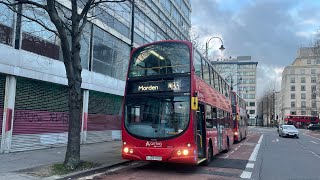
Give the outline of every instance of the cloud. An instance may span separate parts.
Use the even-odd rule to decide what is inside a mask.
[[[273,65],[263,64],[259,64],[257,68],[257,85],[256,94],[257,98],[258,98],[262,97],[265,91],[271,90],[280,91],[281,87],[282,73],[284,69],[284,67]]]
[[[257,95],[259,96],[265,87],[266,82],[276,80],[277,83],[281,82],[281,73],[284,67],[289,65],[295,60],[297,49],[303,45],[310,45],[315,33],[320,25],[317,20],[320,19],[320,1],[307,0],[303,1],[283,0],[255,0],[257,1],[247,0],[242,1],[236,0],[215,1],[211,0],[192,0],[192,13],[191,18],[192,26],[196,27],[200,42],[204,45],[208,37],[218,36],[222,38],[226,49],[222,54],[214,56],[234,57],[238,56],[247,55],[252,56],[252,60],[258,62],[257,85]],[[219,48],[219,41],[213,41],[209,44],[217,44],[214,48]]]

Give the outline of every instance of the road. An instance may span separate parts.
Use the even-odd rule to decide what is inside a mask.
[[[103,180],[114,179],[182,179],[187,180],[195,179],[199,180],[204,179],[220,179],[224,180],[239,179],[275,180],[280,179],[320,179],[320,134],[318,134],[304,130],[300,130],[300,139],[286,138],[279,137],[275,129],[250,127],[248,137],[241,142],[233,145],[228,153],[224,153],[217,155],[209,166],[192,166],[172,164],[141,162],[133,162],[110,169],[98,174],[88,175],[78,179],[99,179]]]
[[[300,130],[300,139],[288,138],[282,138],[278,136],[275,129],[255,129],[255,131],[258,131],[264,134],[264,140],[262,141],[252,177],[252,179],[266,180],[275,179],[273,180],[282,179],[311,179],[320,180],[320,138],[316,138],[320,135],[310,132],[306,130]]]

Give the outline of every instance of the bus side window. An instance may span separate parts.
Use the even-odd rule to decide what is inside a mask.
[[[202,78],[202,71],[201,62],[201,58],[198,52],[195,52],[194,61],[194,65],[195,73],[198,77]]]
[[[228,113],[226,113],[225,119],[226,117],[225,126],[226,128],[230,128],[230,114]]]
[[[213,124],[213,128],[217,128],[217,120],[218,122],[217,115],[217,109],[216,108],[212,108],[212,114]]]
[[[213,122],[212,113],[212,109],[210,105],[206,105],[206,116],[205,114],[206,118],[206,127],[209,128],[213,128]]]

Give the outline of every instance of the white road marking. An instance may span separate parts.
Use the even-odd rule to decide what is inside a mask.
[[[260,144],[262,140],[263,136],[263,134],[262,134],[259,139],[258,144]]]
[[[223,158],[228,158],[230,156],[228,155],[227,155]]]
[[[303,133],[304,135],[309,137],[314,138],[318,140],[320,140],[320,138],[314,137],[309,135],[305,133]]]
[[[235,148],[235,152],[237,149],[239,148]]]
[[[252,163],[247,163],[246,168],[254,168],[254,164]]]
[[[316,153],[310,150],[308,151],[310,152],[317,157],[320,158],[320,156]],[[306,149],[306,147],[301,144],[300,145],[297,141],[296,143],[298,144],[302,147]]]
[[[252,172],[244,171],[243,171],[240,177],[241,178],[246,179],[250,179],[252,174]]]
[[[313,141],[309,141],[315,144],[320,144],[318,143]]]
[[[263,138],[263,133],[260,137],[260,140],[259,138],[258,145],[257,143],[249,159],[249,161],[256,161],[256,160],[260,146],[261,143]]]
[[[320,158],[320,156],[312,151],[310,150],[309,149],[310,152],[319,158]]]
[[[276,139],[277,142],[279,142],[279,139]]]
[[[120,167],[119,167],[108,170],[107,172],[113,172],[124,168],[124,166]]]

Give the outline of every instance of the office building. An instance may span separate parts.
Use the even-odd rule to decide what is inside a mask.
[[[5,113],[0,113],[0,152],[12,152],[60,146],[64,146],[67,142],[68,113],[68,96],[67,81],[59,39],[53,32],[48,31],[37,23],[29,21],[20,15],[10,11],[5,5],[0,5],[0,109]],[[97,16],[93,20],[87,23],[82,36],[81,45],[81,51],[83,106],[83,112],[81,136],[81,143],[88,143],[117,140],[121,139],[121,106],[124,93],[125,81],[130,53],[131,35],[131,14],[133,7],[130,0],[120,3],[110,3],[106,6],[97,6],[90,13]],[[153,41],[169,39],[176,39],[185,40],[189,39],[191,9],[189,0],[157,0],[151,1],[135,0],[134,13],[134,47]],[[22,6],[22,13],[32,14],[50,27],[54,28],[48,16],[37,7],[37,11],[30,12],[27,6]],[[57,4],[66,14],[71,6],[69,1],[63,0],[57,0]]]
[[[237,92],[247,103],[247,113],[250,117],[248,121],[249,124],[255,124],[256,112],[256,73],[258,62],[252,61],[250,56],[239,56],[236,58],[226,59],[224,60],[212,61],[212,63],[216,69],[226,80],[233,88],[233,90]]]

